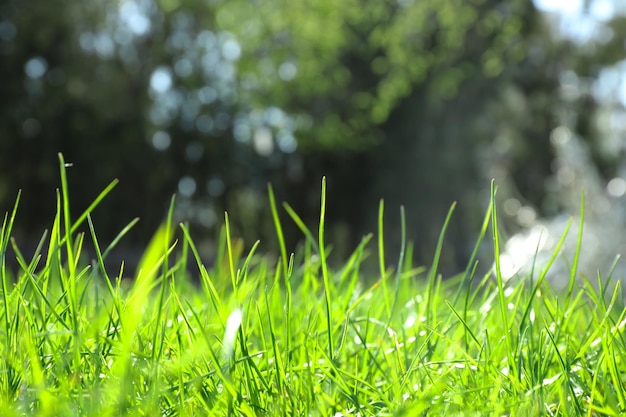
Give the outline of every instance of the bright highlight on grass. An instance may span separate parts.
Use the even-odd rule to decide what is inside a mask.
[[[229,316],[227,320],[224,336],[223,342],[225,357],[228,358],[232,358],[234,354],[235,344],[235,340],[242,321],[242,313],[240,309],[235,309]]]
[[[57,213],[33,254],[24,254],[11,236],[14,225],[20,222],[18,194],[14,208],[4,216],[0,233],[0,416],[196,416],[200,415],[403,416],[439,415],[574,416],[617,416],[626,414],[626,314],[621,289],[611,277],[594,277],[591,282],[577,272],[578,254],[586,249],[580,245],[571,265],[567,292],[556,293],[545,278],[551,263],[564,261],[557,253],[532,276],[503,281],[498,265],[485,276],[476,276],[478,251],[483,241],[491,239],[496,255],[500,251],[495,188],[470,262],[462,275],[443,279],[437,269],[446,229],[456,205],[451,205],[430,267],[414,267],[411,246],[403,233],[398,259],[384,253],[384,207],[381,202],[376,244],[370,246],[373,235],[366,236],[341,268],[331,268],[332,242],[325,241],[325,179],[322,183],[320,224],[306,225],[286,202],[280,209],[270,188],[268,198],[280,254],[279,260],[263,256],[263,241],[246,248],[231,238],[227,215],[219,240],[218,257],[210,267],[203,264],[186,224],[172,225],[173,199],[169,216],[147,247],[135,277],[123,283],[124,265],[110,265],[106,256],[137,221],[131,221],[112,242],[99,242],[93,209],[115,185],[114,181],[82,215],[69,214],[71,191],[67,187],[66,163],[59,157],[62,186],[57,199]],[[302,233],[304,245],[295,251],[284,244],[283,229],[296,226]],[[375,256],[380,270],[364,269],[363,260]],[[15,252],[19,271],[8,270],[8,255]],[[85,257],[86,246],[93,247],[94,259]],[[200,277],[194,281],[188,276],[193,268]]]

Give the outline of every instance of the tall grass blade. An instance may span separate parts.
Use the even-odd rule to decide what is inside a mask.
[[[219,293],[214,283],[203,264],[196,246],[191,237],[188,229],[184,224],[180,224],[180,227],[183,232],[184,238],[191,250],[197,265],[200,272],[200,280],[206,297],[211,301],[218,316],[221,320],[221,314],[224,309]]]
[[[459,287],[454,295],[452,304],[456,305],[462,293],[465,293],[466,297],[465,302],[465,311],[467,308],[467,302],[469,295],[471,292],[471,281],[474,275],[473,271],[477,268],[478,253],[489,228],[492,212],[492,206],[490,201],[479,233],[463,274],[463,278]],[[464,313],[464,319],[466,319],[466,313]]]
[[[571,267],[569,280],[566,297],[565,306],[566,311],[569,305],[569,301],[572,295],[573,290],[576,282],[576,277],[578,270],[579,258],[582,245],[583,231],[585,212],[585,201],[584,190],[581,194],[579,221],[579,227],[578,231],[576,247]]]
[[[225,212],[225,223],[226,243],[229,271],[233,290],[237,295],[238,288],[237,281],[237,277],[235,272],[234,259],[233,248],[230,231],[230,224],[228,214],[229,213]]]
[[[504,332],[504,336],[506,343],[507,358],[509,367],[509,371],[516,369],[515,364],[515,359],[513,356],[514,348],[514,344],[509,323],[509,317],[507,312],[508,306],[504,290],[503,278],[501,269],[500,258],[501,254],[499,236],[496,200],[496,191],[495,182],[493,179],[491,183],[492,231],[495,268],[495,272],[497,283],[497,290],[502,321]]]
[[[319,255],[320,249],[317,240],[313,236],[313,235],[310,231],[306,226],[302,220],[288,203],[284,202],[283,206],[289,215],[297,226],[305,236],[306,240],[315,250]]]
[[[332,308],[332,292],[326,257],[324,238],[325,226],[326,202],[326,179],[324,176],[322,179],[321,204],[319,226],[319,251],[324,287],[326,306],[327,332],[328,348],[328,356],[332,363],[334,357],[333,329]]]
[[[162,266],[162,276],[159,294],[156,300],[156,321],[160,323],[162,312],[164,307],[167,284],[167,278],[169,267],[169,257],[164,255]],[[162,238],[162,253],[168,253],[168,247],[172,241],[174,228],[173,223],[173,218],[175,203],[175,194],[171,198],[164,230],[165,234]],[[159,330],[159,326],[155,326],[152,341],[152,360],[155,364],[160,359],[162,351],[164,335]]]
[[[9,309],[8,294],[9,292],[7,284],[8,278],[6,271],[6,258],[7,250],[15,220],[20,199],[21,192],[18,192],[10,217],[7,212],[4,217],[2,228],[0,231],[0,278],[2,281],[2,297],[4,308],[4,315],[5,332],[7,336],[7,340],[11,340],[9,328],[9,318],[11,314]]]
[[[288,260],[284,237],[282,227],[278,213],[275,201],[274,193],[271,184],[268,184],[268,194],[270,202],[270,206],[273,220],[279,245],[281,255],[281,259],[283,270],[283,276],[286,282],[288,279],[287,275],[288,269]]]
[[[446,232],[456,206],[456,202],[453,202],[449,210],[445,219],[439,236],[432,263],[428,276],[428,284],[427,314],[429,318],[429,322],[436,322],[435,306],[436,282],[438,268]]]
[[[126,234],[139,222],[139,218],[135,218],[125,226],[111,242],[106,248],[102,254],[102,260],[106,260],[109,254],[117,245]]]
[[[16,316],[10,305],[8,283],[9,278],[6,271],[6,258],[7,250],[19,203],[21,193],[18,192],[14,206],[10,216],[6,212],[0,232],[0,278],[2,281],[2,293],[3,311],[0,311],[4,319],[4,331],[6,339],[5,345],[2,353],[5,359],[1,362],[0,369],[4,377],[0,379],[2,382],[2,391],[0,395],[9,398],[13,398],[16,393],[16,382],[18,382],[19,374],[15,368],[9,364],[8,359],[13,356],[11,352],[11,346],[14,346],[16,336],[12,330],[11,318]]]
[[[68,261],[70,279],[75,278],[74,263],[74,254],[72,248],[72,238],[71,233],[72,227],[69,198],[69,191],[66,172],[66,166],[62,153],[58,154],[59,159],[61,182],[62,204],[63,221],[65,230],[65,242]],[[73,297],[71,293],[69,297]]]
[[[101,252],[99,242],[96,235],[94,226],[90,215],[87,219],[93,244],[97,259],[97,263],[101,274],[104,279],[107,288],[116,308],[118,315],[122,315],[121,307],[119,301],[119,299],[113,286],[105,266],[103,254]]]
[[[78,258],[80,250],[75,250],[73,242],[72,231],[72,222],[70,210],[69,191],[66,172],[66,165],[62,154],[59,152],[59,159],[61,183],[62,208],[65,237],[64,236],[67,261],[67,272],[62,268],[59,269],[64,290],[68,299],[70,315],[72,325],[73,341],[72,345],[73,365],[75,369],[79,369],[81,360],[80,356],[81,342],[79,337],[80,331],[78,306],[77,269]]]
[[[382,285],[383,293],[383,297],[385,301],[386,310],[389,315],[390,311],[389,300],[387,285],[386,263],[385,260],[384,233],[384,201],[381,199],[379,203],[378,218],[378,253],[380,276],[380,281]]]

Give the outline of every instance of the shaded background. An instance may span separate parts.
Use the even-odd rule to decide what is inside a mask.
[[[135,0],[70,2],[43,0],[4,0],[0,5],[0,213],[11,209],[19,188],[23,190],[15,233],[18,243],[33,248],[43,229],[50,227],[55,210],[55,190],[59,185],[57,152],[74,165],[68,171],[74,215],[80,213],[114,177],[121,182],[93,214],[100,240],[106,244],[135,216],[142,219],[124,241],[123,256],[132,262],[165,216],[171,193],[177,193],[177,221],[189,221],[209,262],[225,209],[248,247],[260,237],[265,252],[276,250],[266,194],[267,183],[272,182],[278,199],[288,201],[312,228],[317,224],[321,175],[328,176],[328,237],[337,260],[344,258],[366,232],[375,232],[379,198],[385,198],[388,251],[394,254],[400,243],[398,207],[404,205],[417,260],[428,264],[446,212],[453,201],[459,201],[443,258],[444,273],[459,271],[467,260],[488,203],[490,178],[499,183],[505,231],[511,234],[572,208],[563,190],[577,190],[591,174],[607,199],[598,209],[622,207],[626,184],[623,176],[626,85],[624,81],[626,24],[624,2],[603,0],[574,1],[557,13],[559,1],[495,0],[319,0],[307,2],[279,0]],[[581,157],[563,158],[555,149],[571,140],[581,145]],[[295,227],[286,227],[288,246],[292,251],[301,237]],[[589,162],[582,171],[576,167],[581,158]]]

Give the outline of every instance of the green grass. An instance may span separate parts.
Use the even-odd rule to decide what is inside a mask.
[[[549,265],[529,278],[504,283],[496,260],[494,272],[476,277],[476,254],[482,241],[492,239],[496,259],[500,249],[494,191],[472,259],[463,274],[444,280],[436,270],[446,228],[454,209],[453,205],[443,226],[438,246],[429,269],[413,266],[410,244],[403,235],[399,260],[388,259],[384,252],[384,204],[380,205],[377,251],[368,245],[374,236],[366,236],[341,268],[333,269],[327,260],[333,246],[324,240],[326,182],[322,182],[320,221],[315,231],[308,228],[286,203],[280,210],[270,187],[269,199],[281,257],[273,263],[255,253],[264,247],[257,242],[246,255],[231,237],[227,215],[214,267],[203,266],[187,226],[172,224],[172,212],[147,247],[135,278],[122,282],[123,264],[115,276],[108,275],[107,254],[135,222],[131,222],[109,246],[99,240],[89,213],[114,186],[113,182],[80,217],[71,216],[64,161],[60,156],[62,188],[57,198],[57,214],[35,253],[27,257],[14,247],[21,269],[13,276],[6,267],[11,231],[19,216],[18,205],[4,217],[0,234],[0,272],[2,283],[0,306],[0,416],[173,416],[226,415],[265,416],[429,415],[614,416],[626,414],[625,314],[619,288],[605,296],[608,279],[599,277],[596,285],[577,279],[576,255],[571,268],[571,283],[566,293],[555,293],[545,278]],[[285,246],[282,230],[293,226],[303,231],[304,246],[293,254]],[[362,271],[362,262],[377,252],[381,269],[373,277]],[[83,262],[82,247],[95,246],[98,257],[94,263]],[[189,280],[187,270],[199,270],[199,282]],[[197,261],[188,265],[188,253]]]

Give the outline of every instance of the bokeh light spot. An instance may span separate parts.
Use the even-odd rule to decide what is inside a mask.
[[[278,72],[279,77],[284,81],[290,81],[294,79],[296,77],[297,73],[297,69],[296,65],[291,62],[285,62],[280,65]]]
[[[206,86],[202,88],[197,92],[197,93],[199,101],[203,104],[210,104],[214,102],[217,98],[218,94],[215,88]]]
[[[171,143],[171,138],[169,134],[164,131],[156,131],[152,137],[152,145],[156,150],[163,151],[168,149]]]
[[[197,141],[194,141],[187,145],[185,149],[185,159],[191,163],[196,163],[200,161],[204,153],[204,149],[201,143]]]
[[[620,177],[615,177],[608,182],[607,187],[607,192],[613,197],[623,197],[626,192],[626,180]]]
[[[211,178],[207,183],[207,191],[211,197],[218,197],[222,195],[224,193],[225,189],[225,184],[223,180],[219,178]]]
[[[183,176],[179,181],[178,186],[178,190],[180,195],[187,198],[192,197],[196,190],[196,181],[192,177],[188,176]]]
[[[222,45],[222,54],[224,58],[231,61],[235,61],[240,57],[241,53],[241,48],[239,44],[236,40],[232,39],[227,39]]]
[[[571,131],[565,126],[558,126],[552,131],[550,135],[550,139],[551,143],[555,146],[562,146],[566,144],[571,138]]]
[[[516,216],[521,208],[521,204],[519,200],[515,198],[508,198],[504,203],[503,208],[505,213],[510,216]]]
[[[17,33],[17,30],[15,26],[12,22],[8,21],[2,21],[4,22],[0,22],[0,37],[3,41],[8,42],[12,41],[15,37]]]
[[[42,57],[36,56],[27,61],[25,65],[25,72],[28,77],[32,79],[37,79],[42,77],[46,73],[48,68],[48,64],[46,60]]]
[[[292,134],[288,132],[281,131],[277,136],[277,144],[280,150],[285,153],[293,153],[297,148],[297,144],[296,140]]]
[[[528,206],[522,206],[518,211],[517,215],[517,219],[519,224],[525,227],[529,227],[534,224],[537,218],[537,213],[532,207]]]
[[[148,33],[151,27],[151,23],[149,19],[140,9],[137,3],[133,1],[124,1],[120,8],[120,17],[123,23],[136,35],[140,36]]]
[[[159,67],[154,70],[151,76],[150,81],[150,88],[154,91],[158,93],[164,93],[170,89],[172,85],[172,77],[170,71],[167,67]]]
[[[255,130],[254,135],[254,148],[257,153],[262,156],[269,156],[273,152],[274,146],[272,133],[270,129],[266,127],[260,127]]]
[[[176,74],[180,77],[186,77],[192,74],[193,70],[193,65],[191,61],[187,58],[181,58],[175,63],[174,70]]]
[[[204,133],[210,133],[213,129],[215,124],[213,120],[209,115],[203,114],[198,117],[196,121],[196,127],[199,132]]]

